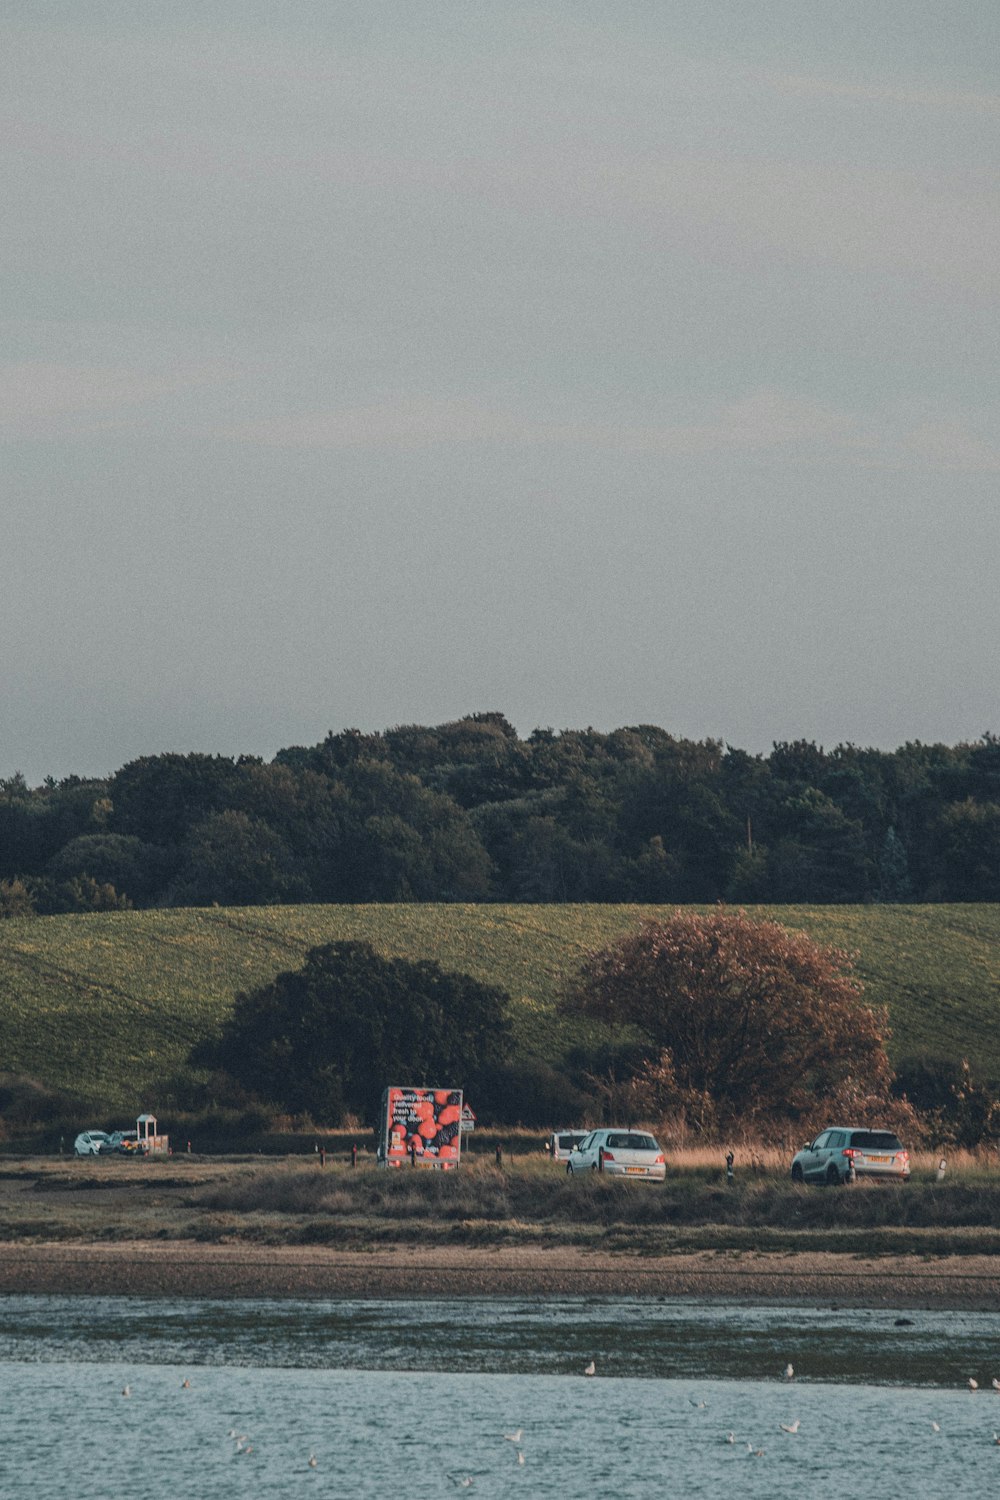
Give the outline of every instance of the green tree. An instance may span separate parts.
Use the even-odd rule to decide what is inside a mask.
[[[297,891],[292,858],[282,838],[265,823],[242,812],[229,810],[211,815],[193,828],[185,841],[183,862],[170,896],[171,905],[252,905],[271,904],[295,898]]]
[[[285,1111],[336,1124],[345,1109],[373,1120],[382,1089],[390,1083],[445,1085],[473,1090],[496,1074],[510,1055],[512,1040],[505,993],[464,974],[446,971],[435,962],[383,957],[364,942],[341,942],[311,949],[301,970],[283,972],[262,989],[237,995],[233,1013],[217,1043],[196,1049],[191,1061],[220,1069],[256,1096]]]
[[[718,909],[706,915],[680,911],[664,922],[649,922],[611,946],[590,955],[567,991],[563,1008],[640,1031],[648,1043],[647,1060],[640,1074],[651,1108],[685,1110],[694,1125],[807,1120],[816,1110],[833,1108],[838,1098],[888,1100],[892,1074],[884,1047],[887,1030],[885,1015],[862,1004],[862,985],[852,974],[850,957],[769,921],[754,921],[745,913]]]

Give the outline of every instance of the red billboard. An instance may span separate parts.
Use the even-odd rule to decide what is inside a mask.
[[[456,1167],[460,1158],[463,1097],[461,1089],[392,1086],[383,1093],[381,1113],[379,1159],[382,1165],[399,1166],[406,1164],[446,1169]]]

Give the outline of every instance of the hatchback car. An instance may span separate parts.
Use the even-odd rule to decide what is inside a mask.
[[[92,1155],[97,1156],[106,1148],[110,1140],[108,1134],[102,1131],[94,1130],[80,1133],[76,1138],[74,1144],[74,1154],[80,1157]]]
[[[574,1149],[587,1138],[588,1132],[583,1130],[580,1131],[558,1131],[553,1133],[546,1143],[546,1149],[553,1161],[566,1161]]]
[[[846,1127],[828,1129],[794,1155],[791,1166],[792,1179],[799,1182],[810,1181],[839,1185],[848,1180],[852,1173],[857,1177],[885,1178],[906,1181],[910,1175],[910,1155],[893,1132]]]
[[[630,1129],[613,1128],[593,1131],[572,1151],[567,1161],[566,1171],[569,1176],[592,1171],[600,1171],[608,1174],[663,1181],[666,1175],[665,1156],[654,1137],[647,1133]]]

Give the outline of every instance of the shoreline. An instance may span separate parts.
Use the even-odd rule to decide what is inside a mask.
[[[872,1257],[813,1251],[783,1253],[714,1251],[647,1257],[565,1248],[448,1248],[423,1251],[407,1245],[364,1252],[315,1247],[283,1247],[189,1241],[130,1241],[110,1243],[0,1241],[0,1295],[57,1295],[140,1296],[191,1299],[242,1298],[338,1299],[467,1298],[621,1297],[836,1305],[840,1307],[995,1311],[1000,1309],[1000,1267],[992,1256],[937,1257],[913,1256]]]

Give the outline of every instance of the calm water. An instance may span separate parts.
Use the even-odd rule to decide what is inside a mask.
[[[1000,1315],[872,1312],[599,1300],[388,1302],[201,1302],[183,1305],[140,1299],[9,1297],[0,1300],[0,1497],[173,1500],[183,1497],[441,1495],[592,1497],[701,1496],[875,1497],[937,1500],[1000,1494],[1000,1397],[989,1388],[1000,1367]],[[972,1374],[984,1388],[973,1396],[963,1387]],[[789,1359],[797,1369],[793,1383],[780,1378]],[[581,1374],[591,1357],[598,1367],[593,1380]],[[521,1428],[518,1446],[503,1437]]]

